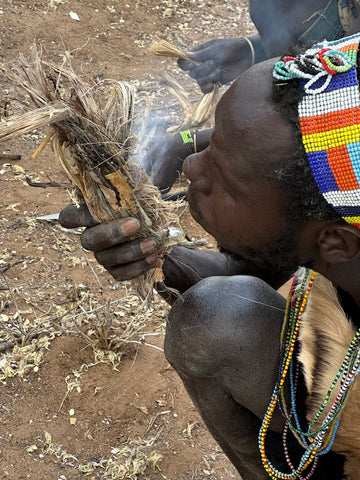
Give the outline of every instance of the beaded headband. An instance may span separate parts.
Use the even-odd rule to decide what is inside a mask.
[[[282,80],[299,79],[299,87],[303,90],[304,95],[298,106],[298,110],[303,143],[314,178],[321,193],[330,206],[347,222],[360,229],[360,96],[356,68],[360,34],[356,34],[339,40],[317,44],[297,57],[284,57],[282,61],[276,63],[273,73],[274,78]]]

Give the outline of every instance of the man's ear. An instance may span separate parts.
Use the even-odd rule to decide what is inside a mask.
[[[317,241],[319,249],[319,253],[326,263],[339,263],[348,262],[360,254],[360,230],[354,226],[338,221],[327,224],[319,234]]]

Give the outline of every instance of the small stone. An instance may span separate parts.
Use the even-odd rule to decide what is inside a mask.
[[[166,18],[168,18],[172,16],[173,15],[173,11],[172,8],[166,8],[163,13],[163,17]]]
[[[73,11],[69,12],[70,17],[74,20],[79,21],[80,21],[80,19],[77,13],[75,12],[71,12]]]

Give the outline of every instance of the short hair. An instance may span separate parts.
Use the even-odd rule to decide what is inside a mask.
[[[272,93],[272,100],[280,114],[284,116],[294,127],[295,140],[294,153],[292,157],[288,159],[285,165],[274,172],[274,178],[279,185],[287,194],[288,200],[285,206],[285,215],[291,224],[296,223],[301,225],[312,219],[325,220],[342,219],[338,214],[326,201],[320,192],[314,179],[306,153],[303,144],[298,112],[298,105],[302,98],[303,92],[299,87],[299,79],[294,79],[283,81],[274,79]],[[294,47],[290,55],[296,55],[300,52],[298,48],[296,53]]]

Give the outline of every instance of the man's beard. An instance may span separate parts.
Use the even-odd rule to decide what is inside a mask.
[[[299,257],[293,253],[295,250],[295,245],[294,245],[297,232],[297,229],[292,229],[280,237],[274,242],[269,247],[257,250],[245,245],[240,253],[234,253],[225,248],[220,245],[220,250],[230,256],[233,260],[241,262],[245,260],[251,263],[259,269],[276,273],[286,273],[293,274],[300,265]],[[305,266],[312,269],[312,261],[307,261]]]
[[[295,244],[295,240],[298,234],[300,228],[294,225],[288,228],[287,232],[279,237],[279,238],[266,248],[256,250],[249,246],[243,246],[240,253],[235,253],[231,251],[219,244],[220,251],[227,254],[235,261],[241,262],[245,260],[251,263],[259,269],[277,273],[288,273],[292,275],[300,265],[300,261],[297,255],[292,252],[296,252]],[[191,200],[191,213],[197,222],[202,226],[202,216],[196,200],[196,193],[189,188],[187,198]],[[313,261],[309,260],[301,265],[309,268],[313,268]]]

